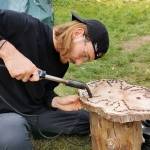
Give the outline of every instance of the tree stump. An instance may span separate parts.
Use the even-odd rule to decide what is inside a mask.
[[[150,89],[143,87],[129,84],[124,81],[120,80],[99,80],[101,81],[96,81],[88,83],[90,90],[92,91],[93,97],[89,98],[86,90],[79,90],[79,94],[81,98],[81,102],[83,106],[83,108],[90,112],[90,122],[92,141],[92,149],[95,150],[141,150],[142,136],[141,121],[143,120],[150,119]]]

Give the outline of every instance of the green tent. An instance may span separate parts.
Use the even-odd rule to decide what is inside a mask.
[[[13,10],[20,12],[26,12],[26,13],[31,15],[36,18],[37,18],[43,22],[49,25],[49,26],[53,26],[54,22],[54,14],[52,4],[52,0],[0,0],[0,9],[4,9]]]

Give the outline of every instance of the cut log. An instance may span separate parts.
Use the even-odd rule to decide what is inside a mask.
[[[93,150],[141,150],[142,137],[141,122],[143,120],[150,119],[150,89],[144,87],[128,84],[127,82],[120,80],[99,80],[101,81],[96,81],[88,83],[89,88],[92,92],[93,97],[89,98],[86,90],[79,90],[79,94],[81,98],[81,102],[83,106],[83,108],[90,112],[90,120],[92,140],[92,146]]]

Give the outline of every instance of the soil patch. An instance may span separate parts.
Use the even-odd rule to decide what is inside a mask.
[[[137,37],[129,41],[122,42],[124,43],[121,45],[121,47],[123,50],[128,52],[133,51],[137,49],[146,44],[150,43],[150,35],[145,35],[147,36],[143,36]]]

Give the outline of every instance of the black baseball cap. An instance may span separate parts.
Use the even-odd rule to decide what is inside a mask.
[[[105,26],[100,21],[96,20],[84,19],[80,17],[76,14],[73,11],[72,14],[72,21],[74,21],[74,20],[82,23],[86,25],[87,27],[88,32],[88,36],[90,39],[94,48],[95,55],[95,59],[102,57],[102,55],[106,53],[108,49],[109,45],[109,37],[108,32]]]

